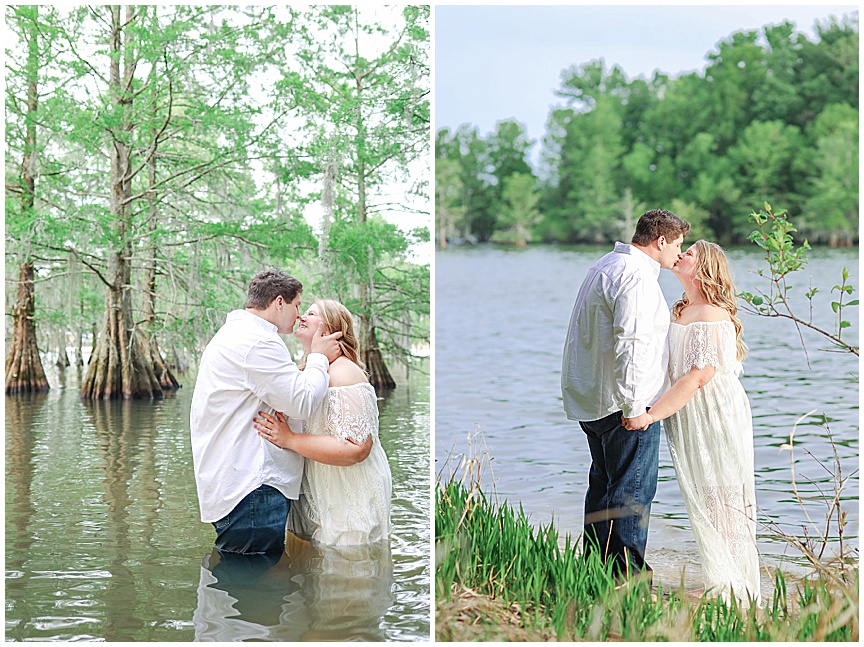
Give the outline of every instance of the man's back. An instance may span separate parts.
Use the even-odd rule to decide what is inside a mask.
[[[597,420],[616,410],[623,410],[629,415],[632,410],[650,406],[664,388],[667,357],[665,339],[669,323],[668,308],[657,281],[660,265],[633,246],[617,243],[615,249],[598,260],[587,273],[574,305],[564,349],[561,381],[565,412],[570,420]]]

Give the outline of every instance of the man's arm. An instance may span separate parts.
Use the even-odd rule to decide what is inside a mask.
[[[653,346],[666,340],[657,340],[654,325],[654,315],[656,300],[643,278],[635,275],[621,287],[612,305],[613,311],[613,328],[615,359],[615,392],[617,402],[623,413],[624,418],[632,418],[644,414],[649,404],[648,396],[642,392],[641,386],[648,371]]]
[[[307,419],[320,404],[327,390],[329,379],[327,372],[329,362],[323,354],[313,353],[308,356],[305,371],[300,371],[284,344],[278,337],[263,341],[256,345],[247,357],[246,376],[248,386],[256,396],[276,410],[283,411],[287,416],[303,420]]]

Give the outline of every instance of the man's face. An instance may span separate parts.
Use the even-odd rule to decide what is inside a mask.
[[[299,292],[291,302],[284,301],[283,297],[277,297],[277,328],[279,333],[284,334],[289,334],[293,332],[294,326],[299,314],[300,295]],[[278,309],[281,303],[281,310]]]
[[[672,241],[667,240],[664,236],[660,238],[661,248],[659,261],[662,269],[671,269],[674,264],[678,259],[683,241],[683,234]]]

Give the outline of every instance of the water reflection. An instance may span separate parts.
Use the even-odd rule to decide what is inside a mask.
[[[7,454],[6,469],[7,473],[6,500],[6,545],[14,547],[13,551],[6,550],[6,597],[13,600],[21,596],[26,589],[29,578],[26,567],[29,561],[34,538],[31,525],[35,509],[31,495],[34,477],[34,447],[37,437],[33,431],[34,421],[40,419],[48,397],[46,393],[20,395],[6,398],[5,411]],[[8,636],[31,621],[32,616],[26,609],[26,605],[20,605],[18,621],[11,627],[7,620],[6,632]]]
[[[196,641],[266,640],[271,641],[386,641],[387,637],[383,625],[384,617],[393,603],[393,564],[389,543],[337,548],[312,544],[289,533],[285,551],[281,554],[252,556],[220,553],[215,549],[202,559],[197,608],[193,616]]]
[[[154,527],[152,515],[136,515],[136,526],[133,539],[130,508],[138,498],[137,493],[130,492],[131,484],[142,485],[154,482],[155,469],[155,443],[156,429],[154,417],[134,415],[141,403],[120,400],[108,401],[85,401],[86,421],[92,425],[97,453],[102,460],[104,470],[102,499],[106,505],[104,528],[90,525],[87,529],[95,542],[103,541],[105,566],[111,575],[105,581],[105,598],[122,602],[105,606],[104,634],[108,640],[127,640],[137,635],[148,623],[140,614],[147,606],[140,596],[133,568],[128,562],[133,543],[152,546]]]
[[[48,365],[51,392],[6,398],[6,576],[5,621],[7,641],[98,641],[163,642],[192,641],[199,630],[192,621],[199,602],[202,554],[214,543],[213,527],[199,521],[188,425],[192,388],[185,388],[160,401],[83,401],[79,396],[81,371],[71,366],[63,374]],[[429,418],[428,378],[418,373],[381,402],[381,441],[389,457],[394,477],[392,556],[348,560],[350,568],[361,569],[353,580],[344,576],[346,556],[319,551],[292,551],[288,563],[264,569],[262,586],[275,576],[276,594],[263,597],[231,597],[237,586],[207,591],[227,598],[230,612],[210,617],[215,623],[205,634],[255,640],[258,635],[304,639],[330,631],[335,637],[398,641],[428,640],[430,619],[429,516],[428,474]],[[227,617],[231,632],[219,627]],[[383,574],[363,582],[366,573]],[[265,604],[272,600],[279,614]],[[215,581],[232,581],[218,574]]]

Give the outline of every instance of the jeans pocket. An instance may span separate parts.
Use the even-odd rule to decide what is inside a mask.
[[[226,516],[219,520],[213,523],[214,526],[217,531],[223,529],[229,525],[230,521],[230,515],[226,515]]]

